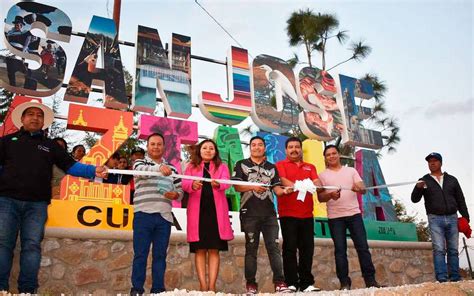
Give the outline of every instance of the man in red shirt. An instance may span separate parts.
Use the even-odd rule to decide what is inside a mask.
[[[298,192],[294,192],[278,197],[278,208],[283,239],[283,263],[285,279],[290,289],[295,291],[311,292],[320,291],[320,289],[314,286],[314,278],[311,272],[314,248],[313,198],[311,193],[307,193],[303,201],[297,199]],[[298,138],[292,137],[287,139],[285,146],[287,158],[277,163],[276,166],[283,186],[290,187],[294,186],[295,181],[299,180],[310,179],[315,183],[318,178],[315,166],[302,160],[302,141]]]

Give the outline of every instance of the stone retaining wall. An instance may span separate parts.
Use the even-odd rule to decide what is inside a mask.
[[[127,293],[130,288],[131,266],[133,255],[131,232],[112,239],[97,238],[93,239],[67,238],[62,237],[79,237],[84,234],[75,235],[69,231],[61,234],[49,230],[43,242],[43,255],[39,277],[40,293],[54,295],[62,293],[73,294],[108,294]],[[389,286],[420,283],[434,280],[431,247],[431,243],[392,242],[370,241],[371,251],[379,282]],[[183,235],[173,235],[168,251],[166,281],[167,290],[177,289],[197,290],[199,286],[194,266],[194,255],[189,252],[189,247]],[[245,250],[243,236],[239,236],[229,244],[229,251],[221,253],[221,263],[217,286],[218,290],[227,293],[244,293],[244,260]],[[333,290],[339,288],[339,283],[336,277],[332,241],[327,239],[316,239],[313,266],[313,275],[315,275],[316,285],[326,290]],[[273,292],[272,275],[264,244],[260,243],[257,278],[261,292]],[[354,288],[362,288],[364,285],[356,252],[350,242],[348,253],[349,257],[350,273]],[[16,283],[19,267],[19,249],[17,248],[10,282],[11,292],[16,292]],[[147,271],[146,290],[150,287],[150,257]]]

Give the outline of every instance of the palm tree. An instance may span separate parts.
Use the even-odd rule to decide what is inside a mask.
[[[333,69],[347,62],[352,60],[359,61],[366,58],[371,52],[372,51],[371,47],[366,44],[365,45],[363,41],[358,41],[360,42],[356,42],[352,43],[349,49],[353,52],[352,53],[351,57],[347,58],[347,59],[340,62],[328,69],[328,71]]]
[[[300,62],[299,58],[297,54],[298,53],[293,53],[293,57],[289,59],[286,61],[290,67],[294,70],[298,64],[302,64],[302,62]]]
[[[303,44],[305,47],[308,60],[309,66],[312,67],[311,57],[317,43],[319,41],[318,22],[316,15],[309,9],[301,9],[292,13],[290,17],[287,21],[287,34],[289,38],[289,42],[291,46],[297,46]]]
[[[319,34],[319,43],[315,44],[314,48],[320,52],[322,56],[322,69],[325,70],[326,68],[326,47],[328,39],[337,38],[340,44],[344,44],[348,37],[347,31],[340,31],[334,35],[334,31],[339,27],[339,22],[335,16],[330,14],[323,14],[319,13],[316,17],[317,21],[317,26],[318,24],[317,30]]]
[[[301,10],[294,12],[287,21],[287,34],[289,38],[289,42],[291,46],[305,45],[309,66],[312,67],[312,55],[313,51],[319,51],[322,56],[322,69],[326,70],[326,48],[328,40],[335,38],[342,44],[347,40],[348,36],[345,31],[340,31],[335,34],[335,32],[339,26],[339,22],[335,16],[330,14],[315,14],[312,10],[308,9],[305,10],[301,9]]]
[[[386,149],[388,153],[391,153],[396,152],[396,145],[399,144],[400,140],[401,140],[398,134],[400,129],[398,124],[398,120],[397,119],[392,117],[393,118],[383,118],[379,120],[377,119],[376,118],[377,122],[383,122],[381,133],[382,133],[382,137],[384,144],[381,150]]]
[[[383,146],[380,152],[384,149],[386,149],[388,153],[396,152],[396,146],[400,141],[398,120],[394,117],[388,117],[387,113],[388,113],[385,107],[385,94],[388,89],[385,82],[380,79],[377,74],[368,73],[361,77],[361,79],[368,81],[372,84],[374,93],[375,105],[373,109],[373,115],[367,120],[374,122],[381,130],[383,142]]]
[[[374,93],[374,98],[377,103],[383,101],[385,94],[388,89],[386,85],[385,81],[381,81],[377,75],[372,73],[368,73],[361,77],[362,81],[363,80],[369,81],[372,84]]]

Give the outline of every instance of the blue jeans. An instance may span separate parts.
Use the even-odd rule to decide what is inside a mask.
[[[147,260],[151,244],[153,244],[152,255],[152,287],[150,293],[159,293],[165,291],[164,282],[164,277],[166,266],[166,261],[167,251],[171,230],[171,222],[166,220],[158,213],[149,214],[149,213],[138,212],[134,214],[133,227],[133,242],[134,254],[132,274],[132,291],[144,294],[144,284],[146,276],[146,270]]]
[[[356,215],[331,219],[328,219],[329,228],[334,245],[336,269],[336,274],[342,285],[351,285],[351,280],[348,274],[347,245],[346,233],[348,229],[353,243],[358,255],[359,262],[366,285],[369,285],[375,283],[375,271],[368,245],[366,232],[361,214],[356,214]]]
[[[262,232],[265,244],[265,245],[273,274],[273,282],[284,282],[282,256],[278,244],[279,227],[277,217],[273,216],[247,216],[241,213],[240,216],[242,229],[245,233],[246,242],[245,247],[246,251],[245,256],[245,276],[247,283],[257,284],[256,283],[257,261],[260,235]]]
[[[9,280],[13,259],[14,251],[18,234],[20,234],[21,249],[20,258],[20,273],[18,279],[18,287],[19,293],[35,293],[38,287],[38,274],[40,266],[41,256],[41,245],[44,235],[44,229],[47,218],[48,202],[39,202],[21,201],[6,197],[0,197],[0,290],[9,290]]]
[[[448,279],[448,272],[450,281],[458,281],[461,279],[459,271],[458,242],[459,238],[457,214],[447,215],[440,215],[428,214],[429,228],[430,228],[432,241],[434,265],[436,278],[439,282],[446,282]],[[447,256],[447,265],[446,262],[446,254]]]

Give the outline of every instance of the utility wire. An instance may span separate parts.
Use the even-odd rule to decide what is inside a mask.
[[[109,1],[110,0],[107,0],[106,3],[106,7],[107,17],[110,18],[109,2]]]
[[[244,48],[244,46],[237,40],[232,35],[229,31],[225,29],[223,25],[208,11],[197,1],[199,0],[195,0],[195,3],[211,18],[226,34],[233,40],[242,48]],[[249,57],[250,55],[253,59],[252,54],[251,56],[249,52]]]

